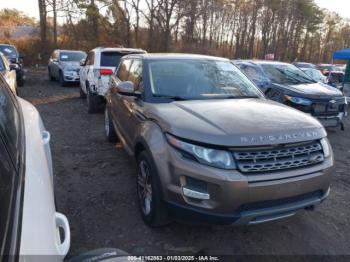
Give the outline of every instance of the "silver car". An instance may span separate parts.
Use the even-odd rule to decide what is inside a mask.
[[[59,81],[60,85],[64,87],[68,82],[79,83],[80,79],[79,76],[80,64],[80,60],[85,59],[87,55],[85,52],[77,50],[55,50],[52,54],[49,60],[48,65],[48,71],[49,79],[52,81],[56,80]]]

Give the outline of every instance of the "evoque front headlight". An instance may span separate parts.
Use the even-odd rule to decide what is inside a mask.
[[[320,140],[323,150],[324,154],[324,158],[325,156],[326,158],[330,156],[331,154],[331,149],[330,144],[327,138],[322,138],[321,141]]]
[[[231,153],[227,151],[208,148],[188,143],[180,140],[171,135],[166,134],[167,139],[170,144],[181,151],[185,152],[185,153],[189,154],[196,159],[199,163],[222,169],[235,169],[236,167],[235,162]]]

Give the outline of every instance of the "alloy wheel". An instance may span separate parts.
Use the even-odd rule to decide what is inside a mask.
[[[138,171],[137,186],[138,196],[141,208],[144,215],[148,215],[151,213],[152,209],[152,189],[150,173],[150,169],[147,162],[143,159],[139,164]]]

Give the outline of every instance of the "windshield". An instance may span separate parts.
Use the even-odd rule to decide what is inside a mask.
[[[274,82],[280,84],[292,84],[290,85],[303,84],[314,83],[314,81],[307,75],[302,71],[296,67],[292,65],[288,64],[261,64],[261,65],[265,72],[272,82]]]
[[[263,71],[259,66],[248,64],[243,64],[239,65],[239,67],[251,80],[257,83],[265,83],[269,82],[269,80],[265,75]]]
[[[244,74],[239,71],[234,65],[227,61],[209,60],[167,60],[151,61],[149,64],[149,70],[152,94],[158,97],[176,97],[186,99],[199,99],[222,98],[262,97],[261,92],[248,80]]]
[[[17,58],[17,53],[16,49],[12,46],[2,45],[0,45],[0,52],[2,52],[6,57],[13,58]]]
[[[308,63],[295,63],[295,67],[296,66],[300,68],[316,68],[315,65]]]
[[[86,58],[86,54],[83,52],[61,52],[60,55],[60,61],[67,62],[79,62],[81,60]]]
[[[315,69],[307,69],[302,71],[304,71],[304,72],[314,80],[316,81],[320,81],[324,80],[325,77],[319,70]]]

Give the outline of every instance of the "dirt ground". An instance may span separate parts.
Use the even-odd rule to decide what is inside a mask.
[[[89,115],[87,111],[86,102],[78,97],[78,86],[60,87],[57,83],[49,81],[45,69],[40,70],[29,70],[26,85],[19,89],[20,96],[33,102],[40,112],[47,130],[51,133],[52,139],[51,143],[55,181],[55,191],[58,205],[57,209],[66,215],[70,221],[72,238],[70,255],[102,247],[116,247],[133,254],[193,254],[200,252],[214,255],[235,254],[274,254],[283,255],[287,254],[302,255],[308,254],[321,255],[350,254],[350,139],[350,119],[345,120],[345,131],[328,132],[334,150],[336,162],[332,172],[332,189],[330,198],[312,212],[303,211],[293,217],[280,221],[248,227],[192,226],[174,223],[168,227],[160,229],[151,229],[145,226],[138,212],[135,195],[135,171],[133,162],[123,150],[121,146],[108,143],[105,138],[103,129],[104,119],[103,114]]]

